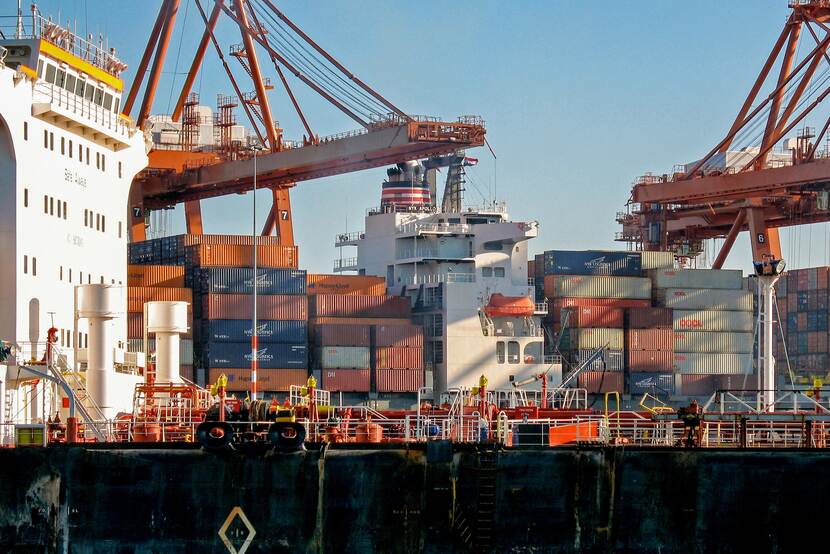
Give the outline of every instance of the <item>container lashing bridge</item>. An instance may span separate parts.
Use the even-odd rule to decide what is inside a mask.
[[[146,239],[146,217],[150,210],[165,209],[184,202],[188,233],[202,233],[200,199],[247,192],[254,187],[254,153],[232,138],[227,128],[236,121],[230,110],[240,105],[263,151],[257,156],[257,184],[272,191],[272,208],[261,232],[265,235],[276,234],[284,245],[294,245],[289,189],[298,182],[445,154],[484,144],[485,129],[481,117],[465,116],[453,121],[443,121],[438,118],[409,115],[357,77],[268,0],[215,0],[211,7],[194,0],[204,28],[173,111],[171,120],[181,123],[181,142],[176,148],[155,147],[149,154],[149,166],[135,178],[130,196],[132,241]],[[150,115],[180,7],[180,0],[163,0],[124,106],[125,115],[133,112],[146,77],[143,96],[135,117],[137,125],[143,128]],[[191,136],[198,132],[197,95],[191,91],[209,48],[214,49],[235,95],[220,100],[214,124],[220,129],[218,143],[210,148],[194,146]],[[361,129],[328,137],[317,135],[288,80],[293,77],[359,125]],[[301,141],[286,141],[272,110],[268,92],[274,88],[265,68],[269,61],[276,79],[284,90],[305,132]],[[229,54],[243,70],[244,80],[237,78],[215,32],[221,21],[239,30],[242,44],[230,45]],[[245,90],[247,81],[253,90]]]

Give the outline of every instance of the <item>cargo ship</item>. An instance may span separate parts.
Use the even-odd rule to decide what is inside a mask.
[[[333,275],[304,272],[297,248],[278,237],[189,234],[130,241],[128,228],[143,216],[127,209],[134,177],[146,166],[150,148],[191,146],[198,155],[246,138],[244,130],[196,105],[198,136],[160,115],[142,130],[121,112],[124,64],[108,52],[34,12],[0,42],[0,177],[4,181],[1,244],[12,255],[2,267],[0,352],[0,550],[68,552],[191,550],[250,552],[686,551],[801,550],[809,543],[796,523],[814,514],[827,488],[802,476],[819,471],[828,460],[830,405],[821,383],[779,388],[772,399],[759,394],[754,281],[738,271],[685,268],[671,252],[551,250],[529,260],[529,242],[538,235],[539,223],[510,220],[506,205],[464,206],[464,168],[476,162],[463,151],[408,160],[389,167],[378,207],[368,211],[363,232],[338,234],[335,246],[357,248],[355,257],[336,259]],[[794,275],[785,310],[788,330],[819,332],[820,272]],[[448,174],[439,203],[437,178],[439,167]],[[779,342],[802,353],[800,336]],[[821,345],[808,337],[805,355],[816,355]],[[232,130],[217,133],[210,120]]]

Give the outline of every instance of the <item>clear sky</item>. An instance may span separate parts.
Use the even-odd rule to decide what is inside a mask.
[[[488,138],[498,156],[497,164],[484,148],[471,153],[482,161],[470,171],[466,198],[473,204],[496,195],[508,201],[513,219],[540,221],[542,233],[531,244],[532,253],[552,248],[614,248],[615,216],[627,200],[633,178],[647,171],[663,173],[675,164],[696,159],[721,140],[788,16],[787,0],[698,0],[694,2],[606,1],[591,2],[475,0],[438,1],[346,0],[276,2],[284,12],[350,69],[408,113],[439,115],[450,119],[462,114],[480,114],[487,122]],[[364,209],[378,204],[383,169],[300,183],[292,195],[301,265],[313,271],[331,271],[334,233],[363,229]],[[160,1],[49,0],[39,3],[43,12],[77,20],[79,29],[106,33],[122,58],[136,68]],[[201,23],[193,0],[183,0],[154,113],[170,112],[172,84],[180,85],[191,59]],[[250,233],[250,194],[205,202],[203,210],[207,233]],[[822,224],[782,236],[789,267],[828,263],[828,227]],[[315,132],[322,135],[353,129],[356,125],[301,84],[295,85]],[[210,49],[206,69],[196,82],[204,103],[213,104],[217,92],[233,92]],[[302,129],[285,97],[273,91],[274,112],[290,138],[300,138]],[[748,269],[749,253],[744,235],[726,265]],[[227,20],[218,35],[225,50],[240,37]],[[260,222],[267,213],[267,193],[262,196]],[[183,229],[182,217],[176,217],[176,229]],[[128,70],[124,81],[131,83],[134,75]],[[10,12],[17,3],[3,0]]]

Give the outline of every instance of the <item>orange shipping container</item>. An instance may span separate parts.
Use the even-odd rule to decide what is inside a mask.
[[[308,273],[306,277],[307,288],[307,295],[327,294],[381,296],[386,294],[386,283],[384,278],[380,277],[359,275],[355,276],[320,274],[314,274]]]
[[[126,320],[127,320],[127,339],[142,339],[143,335],[144,321],[142,312],[128,312]],[[193,320],[191,310],[188,308],[188,332],[182,335],[182,338],[192,338],[192,322]]]
[[[420,388],[424,386],[424,372],[421,370],[378,369],[376,372],[376,387],[378,392],[417,392]]]
[[[289,390],[291,385],[305,385],[308,377],[307,369],[265,369],[259,368],[257,374],[257,390],[267,392],[271,391],[278,392]],[[250,376],[251,372],[250,368],[228,369],[218,369],[214,368],[209,370],[209,384],[215,383],[221,374],[225,374],[228,379],[227,391],[241,392],[250,390],[251,381]]]
[[[409,325],[405,326],[399,325],[379,325],[375,327],[375,345],[379,347],[402,347],[423,348],[423,327],[414,325]]]
[[[253,247],[242,245],[214,244],[202,244],[191,247],[194,265],[205,267],[240,267],[244,268],[253,266]],[[291,268],[296,269],[298,265],[298,252],[296,246],[269,245],[258,245],[257,250],[257,261],[258,267],[269,268]]]
[[[370,296],[323,294],[309,296],[309,313],[315,317],[345,317],[400,318],[409,317],[411,310],[410,298],[395,296]]]
[[[128,265],[127,283],[129,287],[171,287],[184,288],[184,266],[162,265]]]
[[[423,348],[391,347],[379,347],[375,349],[376,369],[392,369],[423,370]]]
[[[180,237],[184,246],[190,246],[203,244],[216,245],[224,244],[225,245],[245,245],[249,246],[253,245],[253,237],[250,235],[218,235],[196,234],[185,234]],[[262,245],[280,245],[281,241],[280,237],[276,236],[257,236],[257,244]]]
[[[128,287],[127,297],[128,299],[128,304],[127,308],[128,312],[143,312],[143,308],[145,303],[153,301],[184,301],[192,305],[192,290],[188,288],[174,287]]]
[[[306,296],[290,295],[258,295],[257,300],[258,319],[265,320],[308,320],[308,302]],[[253,308],[251,295],[234,294],[209,294],[203,296],[202,315],[205,319],[251,319]]]

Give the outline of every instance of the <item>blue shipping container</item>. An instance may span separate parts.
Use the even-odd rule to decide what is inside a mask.
[[[279,369],[308,368],[308,350],[306,344],[266,344],[259,347],[257,359],[259,367],[265,369],[270,368]],[[250,366],[252,359],[250,343],[242,342],[237,343],[221,342],[203,344],[205,365],[209,368],[244,368]]]
[[[200,289],[202,293],[252,294],[254,285],[253,268],[202,268],[200,272]],[[306,272],[302,270],[261,268],[257,272],[256,284],[258,293],[263,294],[279,294],[302,295],[306,293]]]
[[[668,395],[674,395],[675,390],[674,383],[674,374],[643,372],[631,372],[629,378],[629,390],[631,395],[640,395],[647,393],[657,396],[664,397]]]
[[[544,269],[545,275],[599,275],[622,276],[642,276],[642,271],[641,253],[635,252],[593,251],[595,250],[579,251],[552,250],[544,252]]]
[[[257,335],[259,343],[278,343],[297,344],[307,342],[307,321],[289,321],[259,320],[257,324]],[[245,320],[203,320],[203,340],[210,342],[244,342],[249,341],[252,335],[252,322]]]

